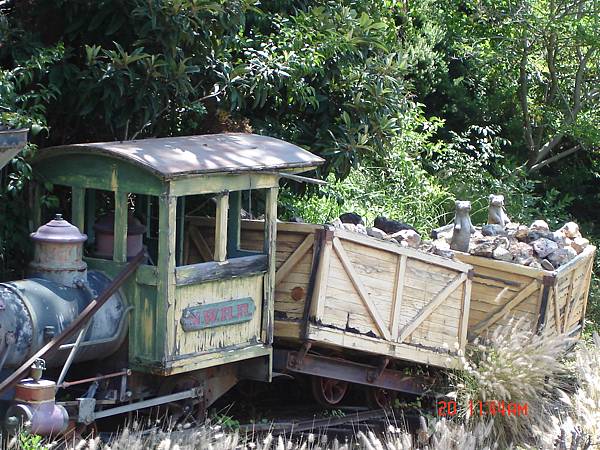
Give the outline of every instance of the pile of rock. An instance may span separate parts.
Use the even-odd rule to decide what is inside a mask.
[[[488,222],[496,221],[500,223],[489,223],[480,227],[472,226],[469,216],[470,203],[462,201],[457,202],[455,223],[437,230],[432,234],[433,240],[422,241],[420,234],[410,225],[380,216],[376,218],[372,227],[366,227],[363,218],[355,213],[346,213],[331,222],[334,227],[353,232],[366,235],[403,246],[417,249],[452,259],[455,251],[466,251],[470,254],[523,265],[539,269],[554,270],[570,261],[583,251],[589,245],[589,241],[581,236],[577,223],[569,222],[556,231],[551,231],[549,225],[544,220],[536,220],[529,226],[511,222],[503,210],[503,197],[492,195],[490,199],[490,211]],[[455,232],[460,233],[464,249],[457,248]]]
[[[556,231],[551,231],[547,223],[542,220],[536,220],[529,226],[510,222],[503,226],[499,224],[488,224],[481,227],[474,227],[475,231],[471,235],[468,252],[473,255],[505,261],[540,269],[554,270],[572,260],[589,245],[589,241],[581,236],[577,223],[569,222]],[[438,234],[432,244],[431,252],[447,257],[451,253],[450,244],[452,240],[453,228]]]
[[[388,219],[384,216],[380,216],[376,218],[372,227],[366,227],[363,219],[360,215],[353,213],[346,213],[331,222],[334,227],[345,230],[363,234],[382,240],[392,242],[404,247],[419,248],[421,243],[421,236],[412,226],[402,222]]]

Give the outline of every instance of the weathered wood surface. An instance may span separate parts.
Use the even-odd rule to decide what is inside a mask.
[[[498,326],[505,326],[512,320],[521,320],[522,326],[535,332],[543,326],[548,332],[580,334],[586,309],[595,251],[595,247],[589,246],[572,261],[555,271],[546,271],[481,257],[458,253],[456,258],[474,267],[468,327],[469,338],[473,339],[494,331]]]
[[[468,303],[470,282],[468,265],[341,230],[324,230],[322,226],[279,222],[277,238],[277,265],[275,297],[275,338],[299,340],[303,335],[318,345],[350,349],[417,362],[449,367],[456,363],[456,350],[465,346],[467,316],[463,307]],[[253,222],[242,222],[242,242],[254,240]],[[321,243],[319,255],[313,255],[316,243]],[[313,270],[312,294],[310,283]]]
[[[219,279],[225,279],[264,273],[267,271],[267,265],[268,259],[266,255],[251,256],[236,258],[221,262],[214,261],[206,263],[194,264],[176,268],[175,273],[177,286],[182,286],[192,284],[196,284]]]

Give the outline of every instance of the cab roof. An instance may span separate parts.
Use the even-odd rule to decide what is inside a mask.
[[[202,135],[179,137],[155,138],[130,141],[74,144],[43,149],[37,154],[40,159],[49,158],[63,154],[83,153],[88,154],[102,154],[129,162],[154,173],[162,178],[172,178],[187,175],[226,172],[250,172],[275,170],[304,169],[309,170],[324,163],[323,159],[293,144],[275,138],[253,134],[235,133]]]

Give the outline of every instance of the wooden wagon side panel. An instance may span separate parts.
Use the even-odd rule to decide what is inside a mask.
[[[314,254],[315,239],[318,231],[324,228],[320,225],[279,222],[277,232],[276,259],[275,290],[275,336],[284,337],[300,338],[300,325],[306,313],[306,300],[309,293],[309,287]],[[263,235],[262,230],[263,222],[244,220],[241,226],[241,247],[247,250],[262,250]]]
[[[587,304],[595,254],[595,248],[590,246],[574,260],[559,269],[556,274],[546,313],[546,327],[557,333],[580,333]]]
[[[469,340],[481,335],[494,332],[498,327],[507,325],[513,318],[522,319],[521,325],[530,330],[535,330],[539,315],[541,303],[541,293],[543,281],[543,274],[536,270],[523,270],[518,273],[514,271],[514,265],[493,260],[459,254],[459,259],[473,266],[473,282],[469,315]]]
[[[507,325],[511,320],[520,320],[523,327],[536,332],[542,324],[550,333],[561,333],[570,331],[579,326],[585,313],[595,248],[591,246],[580,255],[566,265],[553,272],[535,269],[510,263],[458,253],[458,259],[473,266],[473,282],[469,316],[469,340],[495,331],[498,327]]]
[[[345,231],[328,231],[319,259],[320,264],[311,301],[311,318],[308,328],[308,337],[312,340],[398,358],[444,366],[452,364],[451,354],[465,344],[467,319],[465,309],[468,305],[471,284],[468,274],[470,266]]]

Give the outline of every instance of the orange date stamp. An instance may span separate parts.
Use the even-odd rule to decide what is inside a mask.
[[[477,401],[469,400],[466,407],[468,416],[513,416],[515,417],[528,415],[528,403],[508,402],[496,400],[484,401],[479,400]],[[457,415],[459,411],[459,407],[456,401],[452,400],[447,401],[441,400],[437,402],[437,413],[438,417],[449,417]]]

